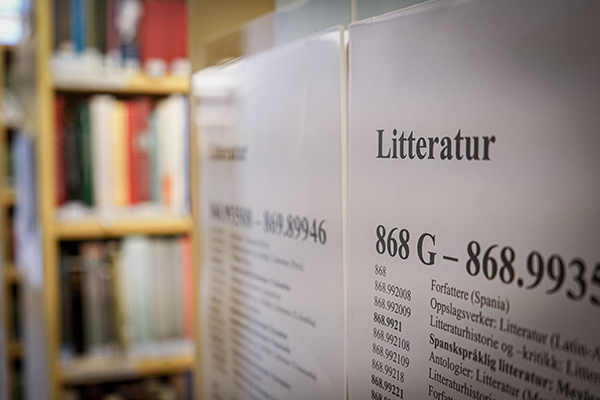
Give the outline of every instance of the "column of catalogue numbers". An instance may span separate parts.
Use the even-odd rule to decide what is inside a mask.
[[[596,22],[600,9],[596,2],[511,1],[436,1],[352,25],[350,29],[350,142],[349,156],[348,373],[350,399],[600,399],[600,206],[599,161],[600,93],[600,25]]]
[[[217,69],[208,69],[197,75],[199,128],[201,133],[202,175],[201,180],[204,250],[202,285],[202,349],[203,393],[206,398],[269,399],[344,399],[344,316],[342,252],[342,89],[345,55],[342,51],[340,30],[336,30],[263,53]]]

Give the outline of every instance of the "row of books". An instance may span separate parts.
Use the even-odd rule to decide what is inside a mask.
[[[156,377],[139,380],[114,383],[98,384],[69,388],[64,390],[62,398],[65,400],[192,400],[192,378],[190,373],[182,373],[169,376],[161,377]]]
[[[64,242],[61,249],[60,270],[62,343],[61,348],[62,359],[66,362],[76,357],[157,356],[188,354],[192,351],[193,291],[191,243],[189,237],[160,237],[130,236],[117,241]]]
[[[113,211],[120,208],[146,204],[157,206],[163,211],[181,214],[189,211],[189,134],[188,99],[182,95],[174,95],[157,100],[146,96],[137,97],[130,100],[121,100],[109,95],[95,95],[83,100],[58,94],[56,98],[56,119],[57,201],[59,206],[73,202],[94,208],[99,211]]]
[[[151,60],[161,60],[168,65],[176,60],[187,59],[187,40],[186,1],[180,0],[54,0],[55,32],[55,47],[59,55],[72,54],[71,60],[76,60],[86,53],[92,53],[110,56],[114,64],[124,64],[131,61],[142,67]]]

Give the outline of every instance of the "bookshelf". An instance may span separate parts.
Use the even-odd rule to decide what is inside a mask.
[[[39,368],[47,375],[48,387],[43,390],[48,398],[54,400],[63,399],[65,391],[81,385],[102,384],[162,375],[171,375],[193,370],[194,351],[159,354],[143,354],[122,352],[96,357],[80,354],[71,358],[65,358],[61,351],[63,311],[61,307],[61,255],[66,242],[96,242],[110,240],[124,240],[132,235],[141,235],[158,238],[188,236],[194,241],[196,232],[193,220],[193,211],[182,213],[141,213],[100,212],[73,218],[63,218],[58,215],[57,196],[57,133],[55,117],[57,96],[69,99],[89,99],[98,94],[108,95],[122,102],[140,96],[147,96],[157,102],[171,95],[188,96],[190,91],[190,77],[169,75],[157,78],[138,73],[119,80],[108,80],[73,77],[56,79],[52,72],[52,56],[54,49],[55,25],[53,19],[55,5],[52,0],[40,0],[35,2],[36,37],[35,64],[37,135],[36,149],[37,154],[38,196],[39,217],[42,230],[42,243],[44,278],[41,301],[44,318],[42,326],[47,354],[45,365]],[[192,165],[194,153],[190,152],[189,157]],[[190,151],[191,146],[185,145],[186,150]]]
[[[3,269],[1,278],[3,287],[2,293],[4,297],[2,303],[4,307],[2,311],[3,324],[5,328],[6,342],[0,345],[4,345],[6,358],[3,362],[7,367],[7,393],[10,399],[19,397],[21,382],[21,364],[24,352],[20,336],[21,315],[20,304],[20,295],[21,275],[14,261],[14,256],[11,231],[11,222],[16,199],[16,193],[11,184],[9,176],[9,167],[10,157],[7,157],[10,151],[11,139],[15,128],[14,121],[8,120],[5,101],[5,92],[6,76],[12,57],[12,47],[0,46],[0,109],[2,114],[0,118],[0,158],[2,162],[0,169],[0,234],[2,248],[0,252],[4,258],[2,262]]]

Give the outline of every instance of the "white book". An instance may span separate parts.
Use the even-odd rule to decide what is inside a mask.
[[[184,210],[185,186],[185,151],[188,147],[185,142],[186,117],[185,112],[186,108],[185,103],[185,98],[180,95],[175,95],[159,102],[157,106],[158,123],[159,156],[159,175],[161,191],[161,201],[171,212],[180,213]]]
[[[183,246],[181,238],[174,238],[170,240],[170,274],[172,278],[170,284],[170,292],[172,296],[173,324],[171,333],[173,337],[182,337],[184,334],[184,295],[183,272]]]
[[[116,100],[113,96],[105,95],[95,95],[90,98],[90,110],[91,132],[93,148],[92,155],[93,177],[94,206],[100,211],[109,209],[114,204],[113,184],[115,177],[115,173],[113,165],[110,161],[112,156],[111,133],[112,115]]]
[[[123,239],[121,263],[119,268],[121,272],[120,276],[124,307],[124,317],[126,329],[130,333],[132,350],[153,339],[155,335],[152,321],[153,317],[152,313],[154,308],[153,291],[149,285],[152,281],[152,244],[149,238],[140,236],[133,236]]]
[[[169,307],[170,297],[169,291],[171,278],[169,264],[169,244],[168,239],[163,238],[153,239],[152,245],[153,257],[152,272],[154,276],[154,297],[156,306],[154,319],[156,331],[156,335],[158,339],[163,339],[169,337],[170,325],[169,321],[172,317],[173,310]]]

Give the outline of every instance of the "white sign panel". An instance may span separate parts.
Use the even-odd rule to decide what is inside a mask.
[[[432,2],[350,26],[350,93],[348,323],[348,374],[350,399],[421,399],[600,399],[600,50],[600,3],[593,1],[447,1]]]
[[[342,50],[341,31],[336,30],[244,59],[231,65],[201,72],[196,77],[202,164],[202,216],[204,255],[201,295],[203,392],[206,399],[345,399],[343,270],[342,259],[342,89],[345,54]]]

